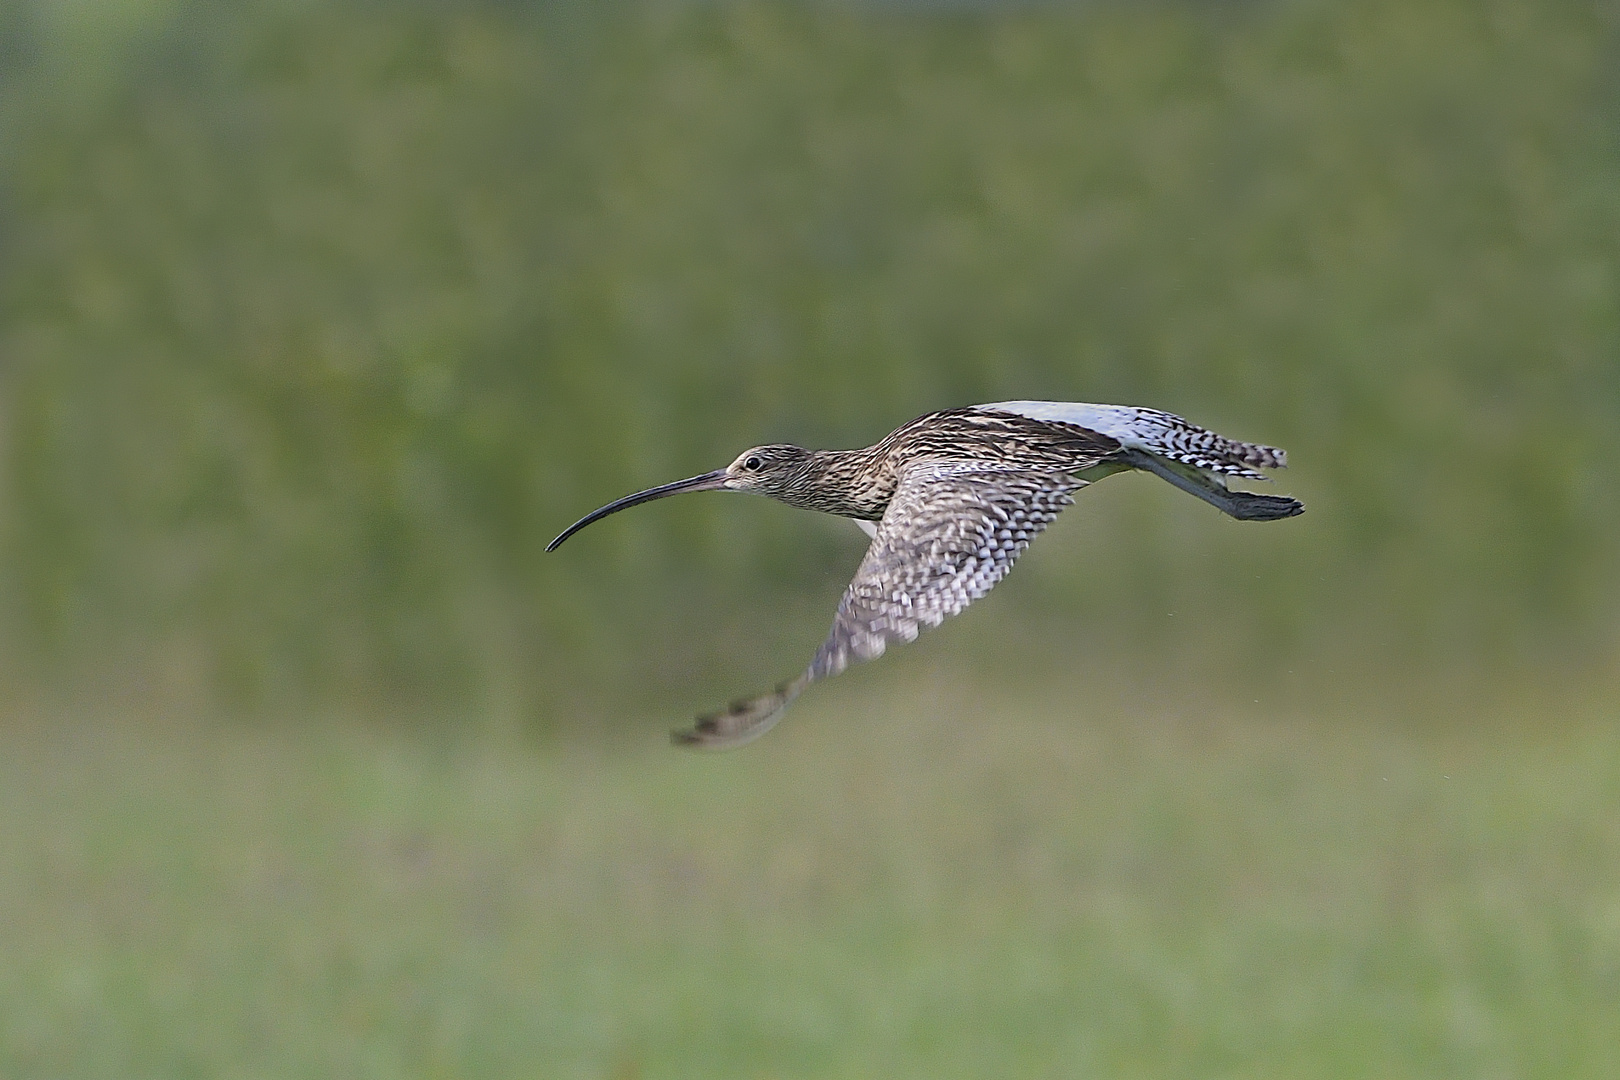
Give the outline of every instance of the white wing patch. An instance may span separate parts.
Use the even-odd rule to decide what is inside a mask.
[[[1044,401],[1010,401],[980,405],[975,408],[1017,414],[1041,421],[1073,424],[1117,439],[1121,444],[1218,474],[1234,475],[1252,479],[1265,479],[1256,469],[1285,467],[1287,454],[1278,448],[1232,440],[1166,412],[1130,406]]]

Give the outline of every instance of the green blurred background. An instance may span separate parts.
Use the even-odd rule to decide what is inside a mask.
[[[1620,52],[1620,6],[1595,2],[708,3],[20,0],[0,8],[0,1065],[4,1076],[1620,1076]],[[865,540],[847,524],[736,496],[692,496],[614,518],[545,556],[547,539],[613,496],[717,467],[754,442],[862,446],[925,410],[1015,397],[1147,404],[1291,453],[1275,489],[1306,501],[1302,519],[1241,525],[1145,476],[1089,489],[992,596],[940,631],[807,696],[770,740],[722,760],[673,754],[662,729],[797,671],[820,640]]]

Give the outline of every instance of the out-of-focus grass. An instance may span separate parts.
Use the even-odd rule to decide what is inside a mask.
[[[1620,1045],[1620,731],[1602,708],[1413,730],[1360,717],[1211,715],[1168,705],[1139,716],[1058,696],[1010,698],[946,682],[880,689],[852,678],[807,701],[778,733],[745,753],[712,758],[672,752],[650,734],[612,750],[537,746],[493,736],[451,742],[379,729],[148,728],[97,722],[0,733],[0,1075],[11,1077],[303,1076],[540,1077],[1586,1077],[1613,1076]]]

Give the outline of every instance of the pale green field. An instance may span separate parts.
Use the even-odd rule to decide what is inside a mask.
[[[458,740],[341,725],[275,728],[74,724],[0,734],[0,1076],[25,1077],[1600,1077],[1620,1072],[1620,724],[1599,705],[1538,726],[1493,716],[1414,733],[1401,724],[1325,716],[1248,717],[1161,705],[1142,718],[1048,699],[1005,703],[987,690],[929,683],[926,672],[905,686],[846,679],[807,700],[778,732],[745,752],[713,758],[672,751],[646,726],[608,746],[542,746],[492,734]]]

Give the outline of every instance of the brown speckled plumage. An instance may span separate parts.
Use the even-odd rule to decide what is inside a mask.
[[[1150,471],[1239,519],[1266,520],[1296,515],[1304,509],[1296,500],[1227,490],[1226,476],[1258,477],[1256,467],[1282,467],[1286,456],[1275,448],[1229,440],[1167,413],[1128,407],[1041,402],[1010,402],[930,413],[903,426],[869,448],[819,452],[777,443],[747,450],[725,469],[629,496],[586,516],[552,542],[550,551],[583,526],[628,506],[685,490],[750,490],[795,506],[857,519],[873,534],[872,542],[840,603],[830,634],[804,673],[770,693],[737,703],[673,737],[680,744],[715,749],[736,747],[764,733],[805,686],[882,654],[891,642],[909,642],[987,593],[1081,487],[1106,475],[1132,468]]]

